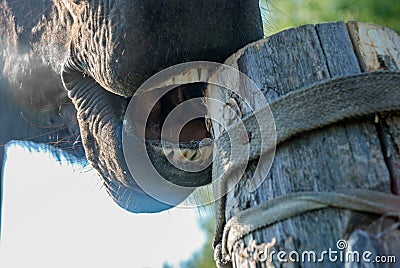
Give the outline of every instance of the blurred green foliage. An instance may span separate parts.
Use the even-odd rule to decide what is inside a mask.
[[[214,254],[212,246],[216,225],[215,209],[213,205],[209,205],[204,207],[199,208],[198,222],[198,226],[200,230],[204,232],[205,237],[205,241],[201,248],[200,248],[188,259],[180,262],[178,268],[203,268],[217,267],[213,258]],[[171,265],[168,263],[164,263],[162,268],[177,268],[176,266]]]
[[[373,23],[388,27],[400,33],[400,0],[265,0],[260,3],[266,7],[268,19],[265,26],[266,36],[284,29],[306,24],[333,21],[349,21],[354,20]],[[265,6],[265,1],[268,3]]]
[[[215,230],[215,216],[213,212],[213,215],[206,216],[199,219],[199,225],[200,229],[204,232],[206,236],[206,240],[204,244],[201,249],[194,254],[191,259],[181,263],[180,266],[182,268],[208,268],[216,266],[215,262],[213,258],[214,255],[212,247],[213,237]]]

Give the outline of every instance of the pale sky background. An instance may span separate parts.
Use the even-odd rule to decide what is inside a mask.
[[[194,209],[177,208],[162,213],[150,215],[136,215],[125,211],[117,206],[107,195],[93,169],[76,164],[72,166],[65,164],[61,165],[47,153],[29,152],[21,142],[16,142],[7,145],[7,159],[4,171],[2,234],[0,249],[0,267],[7,268],[37,267],[44,268],[108,268],[112,267],[125,268],[159,268],[165,261],[177,268],[180,261],[188,259],[204,242],[205,236],[198,228],[197,221],[200,213]]]

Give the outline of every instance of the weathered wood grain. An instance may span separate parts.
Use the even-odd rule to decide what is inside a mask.
[[[384,120],[388,130],[378,130],[374,122],[375,117],[368,117],[363,120],[349,121],[315,131],[305,133],[286,142],[278,147],[273,164],[268,174],[259,188],[251,194],[247,189],[256,165],[256,161],[249,163],[245,176],[227,195],[225,215],[227,220],[240,211],[288,193],[303,191],[328,191],[345,188],[363,188],[391,192],[391,177],[396,176],[396,171],[388,170],[388,158],[383,155],[381,132],[390,133],[390,154],[395,170],[399,170],[399,135],[398,117],[389,116]],[[315,25],[309,25],[287,30],[247,46],[228,59],[225,63],[238,69],[250,77],[262,91],[268,102],[307,85],[330,78],[364,72],[368,62],[360,60],[362,53],[354,47],[356,33],[351,31],[352,39],[345,24],[340,22]],[[239,247],[233,253],[234,267],[266,267],[267,263],[257,263],[249,257],[249,245],[255,240],[256,244],[267,243],[276,239],[273,249],[289,251],[294,250],[301,252],[307,250],[321,251],[336,248],[336,242],[340,239],[346,239],[354,229],[369,225],[376,220],[377,216],[336,209],[327,209],[308,213],[286,220],[268,228],[252,233],[238,243]],[[400,43],[393,35],[386,34],[392,43],[391,47],[382,55],[395,63],[400,57],[395,55]],[[219,107],[209,107],[210,116],[229,124],[233,124],[232,117],[225,115],[223,105]],[[223,90],[214,89],[207,91],[211,96],[230,106],[232,95]],[[261,105],[259,92],[240,92],[249,99],[254,106]],[[242,118],[250,112],[236,98]],[[214,139],[222,132],[221,126],[213,124]],[[299,263],[294,267],[317,267],[315,263]],[[323,267],[343,267],[337,263],[324,262]],[[269,169],[268,164],[260,163],[262,170]],[[357,24],[358,32],[363,25]],[[359,44],[366,43],[361,37]],[[224,171],[214,171],[215,175]],[[315,112],[312,116],[318,116],[318,111]],[[276,266],[282,265],[275,261]]]
[[[373,24],[358,22],[348,22],[347,27],[353,43],[354,48],[360,63],[361,68],[365,72],[379,70],[383,70],[400,71],[400,37],[397,33],[390,29]],[[383,154],[391,180],[391,192],[398,195],[400,194],[400,113],[395,114],[382,114],[378,115],[379,121],[377,125],[377,130],[381,145]],[[399,255],[400,249],[400,231],[396,230],[381,238],[382,243],[389,249],[390,254],[395,254]],[[387,220],[383,228],[388,228],[394,221]],[[379,230],[375,230],[371,227],[371,231],[379,232]],[[379,229],[379,224],[376,224],[375,228]]]

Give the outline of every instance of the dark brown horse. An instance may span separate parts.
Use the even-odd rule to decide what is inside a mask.
[[[125,111],[130,98],[144,81],[155,73],[174,64],[191,61],[208,61],[221,62],[241,47],[264,36],[258,0],[176,0],[160,1],[112,0],[108,1],[64,0],[3,0],[0,4],[0,47],[2,52],[0,60],[0,104],[1,127],[0,132],[0,164],[3,158],[3,145],[12,139],[24,139],[51,144],[80,157],[86,157],[102,178],[109,193],[120,206],[132,212],[155,212],[171,207],[146,194],[137,184],[127,168],[122,149],[122,124]],[[201,87],[197,86],[179,88],[160,101],[152,114],[151,126],[160,126],[165,118],[164,113],[173,106],[193,96],[201,95]],[[168,177],[184,178],[193,185],[211,181],[209,170],[194,175],[165,164],[164,156],[150,152],[154,161],[154,165]],[[196,133],[206,132],[204,124],[194,124],[181,143],[197,139]],[[161,137],[157,127],[152,127],[145,139],[157,140]]]

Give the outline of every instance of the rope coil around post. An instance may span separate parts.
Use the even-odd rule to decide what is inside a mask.
[[[400,72],[384,71],[375,71],[377,72],[366,73],[330,79],[290,93],[270,104],[270,108],[274,116],[277,132],[277,145],[298,134],[316,129],[351,118],[355,118],[383,112],[400,111]],[[233,246],[239,239],[256,230],[309,211],[330,207],[334,207],[378,214],[395,213],[400,213],[400,196],[375,191],[359,189],[353,189],[337,192],[311,192],[295,193],[272,200],[260,205],[241,212],[226,222],[224,217],[226,196],[223,197],[218,208],[220,216],[217,220],[217,226],[214,244],[216,262],[221,268],[224,263],[229,262]],[[252,136],[250,147],[250,159],[256,159],[261,155],[268,152],[274,144],[264,144],[260,147],[261,142],[257,123],[253,114],[243,119],[241,123],[245,125],[247,131],[256,134]],[[216,141],[216,156],[213,168],[223,168],[224,158],[224,149],[229,147],[230,140],[228,135],[240,135],[241,128],[234,124],[230,129],[221,135]],[[224,193],[226,180],[238,167],[234,167],[225,172],[216,190]],[[247,165],[249,159],[239,159],[239,165]],[[317,118],[307,116],[314,111],[319,111]],[[241,154],[234,154],[240,158]],[[260,110],[255,114],[264,112]]]

